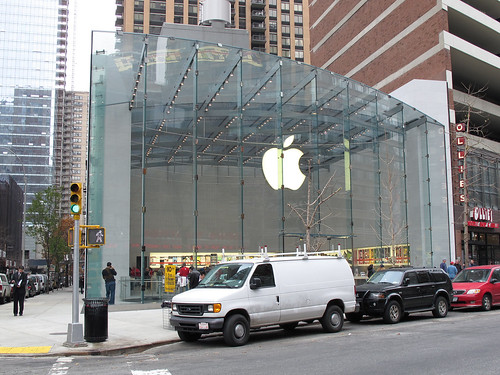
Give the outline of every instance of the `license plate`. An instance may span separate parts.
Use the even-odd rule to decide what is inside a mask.
[[[452,302],[457,302],[458,301],[458,297],[453,297]]]
[[[209,328],[209,324],[205,322],[200,322],[198,325],[198,329],[203,330],[208,330]]]

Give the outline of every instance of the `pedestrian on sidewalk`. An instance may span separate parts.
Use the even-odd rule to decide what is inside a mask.
[[[20,315],[21,317],[23,315],[24,307],[24,301],[26,289],[27,279],[27,275],[24,271],[24,267],[21,265],[18,270],[13,276],[14,290],[13,296],[13,300],[14,304],[13,309],[14,316]]]
[[[117,273],[112,266],[112,262],[108,262],[107,267],[103,269],[102,274],[104,280],[105,280],[106,297],[108,300],[108,304],[112,306],[115,302],[115,290],[116,282],[114,276],[118,275],[117,274]]]

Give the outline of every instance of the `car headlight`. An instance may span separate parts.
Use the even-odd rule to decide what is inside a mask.
[[[216,304],[211,304],[207,306],[207,312],[214,313],[219,313],[221,310],[221,304],[219,303],[214,303]]]
[[[385,298],[385,294],[380,292],[376,293],[370,293],[370,298],[377,299],[383,299]]]
[[[469,295],[474,294],[478,294],[482,291],[479,289],[471,289],[467,291],[468,296]]]

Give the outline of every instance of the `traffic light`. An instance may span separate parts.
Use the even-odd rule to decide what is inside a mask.
[[[82,184],[80,183],[72,183],[70,187],[71,194],[70,195],[70,200],[71,204],[70,209],[72,215],[80,215],[82,210]]]

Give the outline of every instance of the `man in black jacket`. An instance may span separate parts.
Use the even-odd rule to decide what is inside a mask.
[[[114,276],[118,275],[117,274],[117,273],[113,267],[111,262],[107,262],[107,267],[103,269],[102,274],[104,281],[105,281],[106,297],[108,300],[109,305],[113,305],[115,301],[115,290],[116,282]]]
[[[18,271],[13,276],[12,282],[14,283],[13,288],[14,288],[13,299],[14,305],[13,310],[14,316],[17,316],[19,311],[19,316],[23,316],[25,294],[27,281],[27,275],[24,271],[24,267],[19,265]]]

